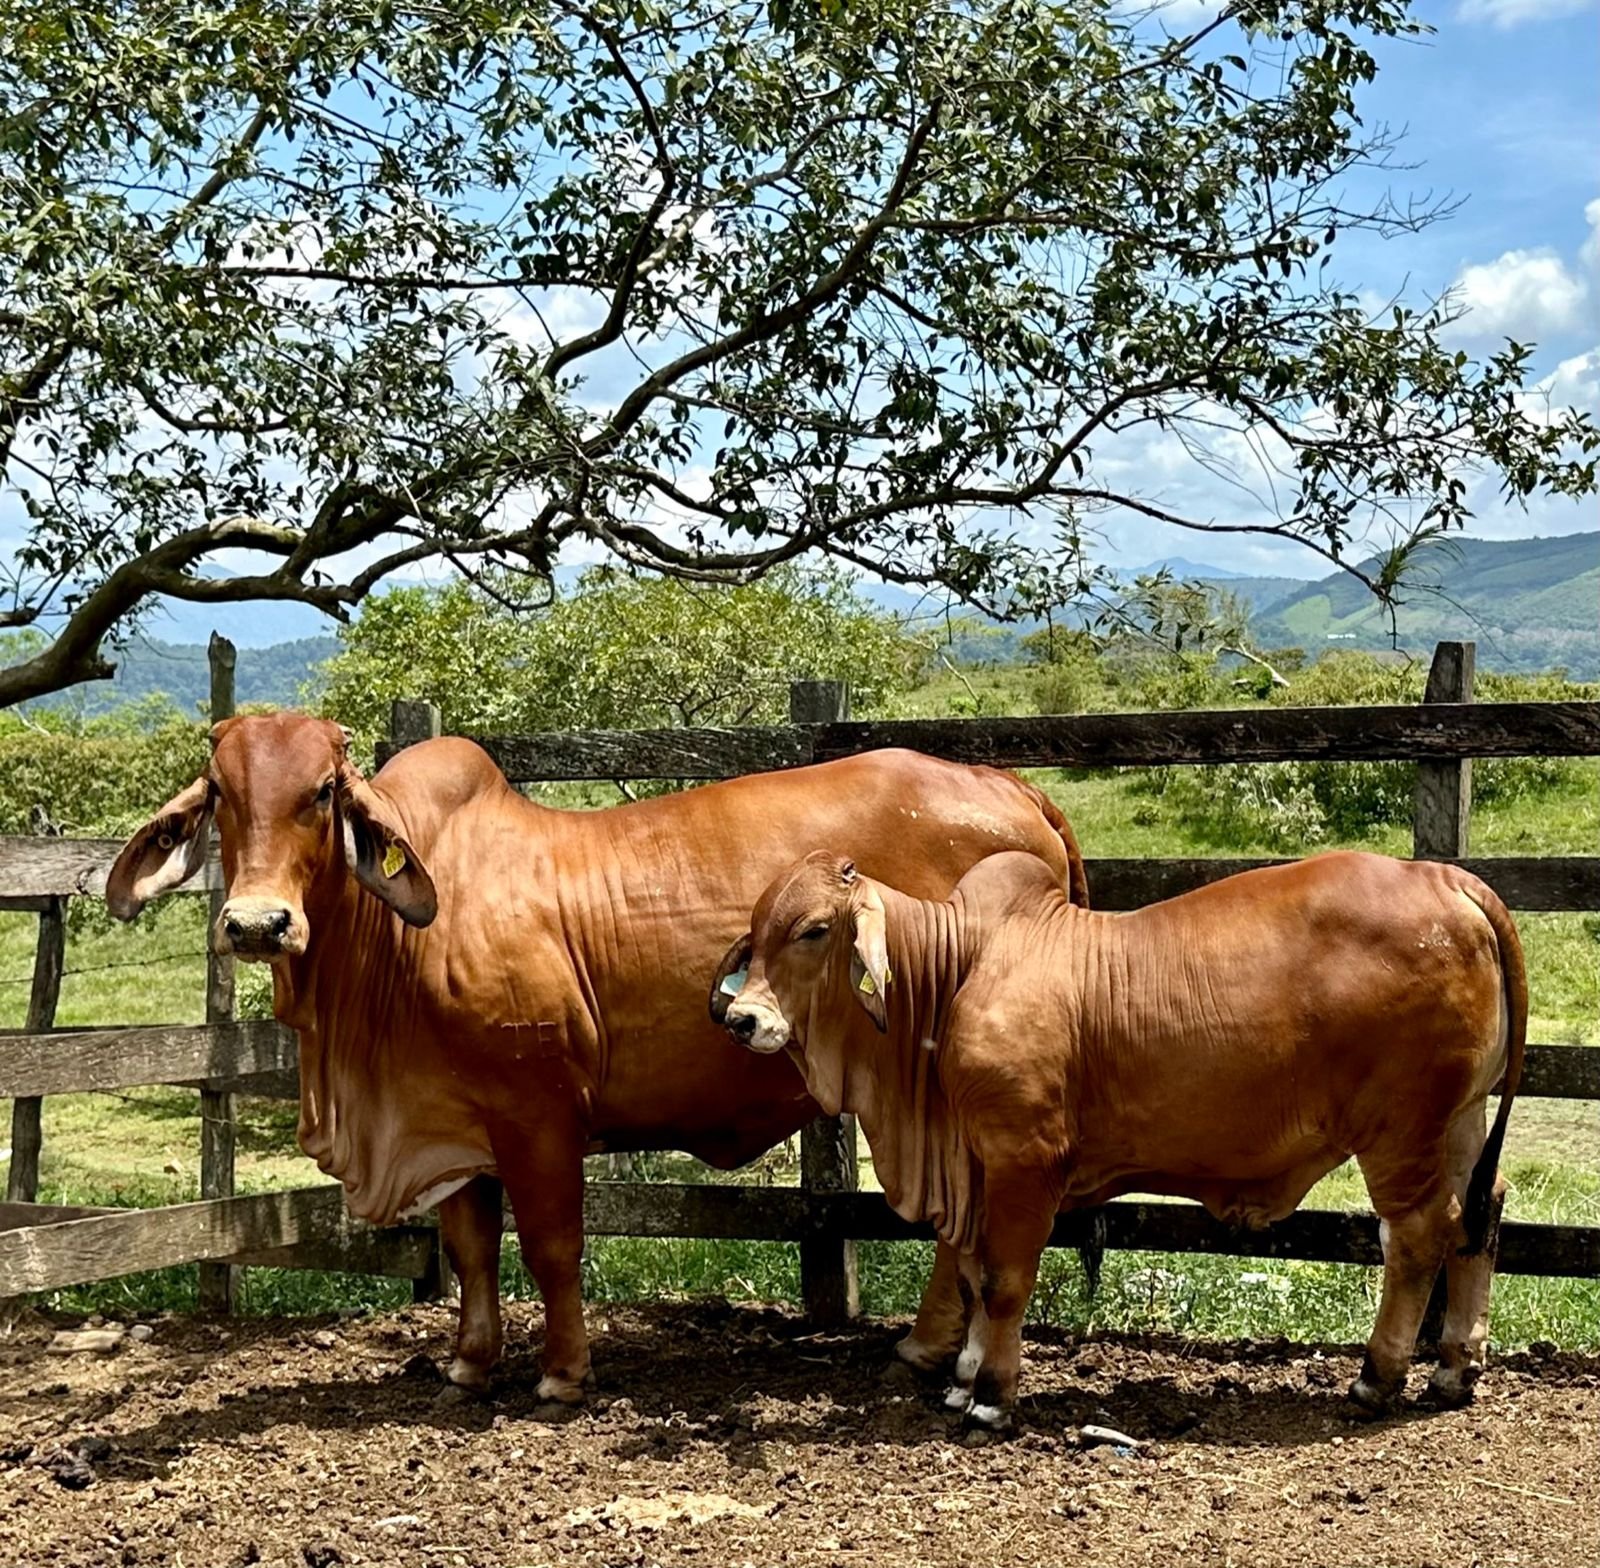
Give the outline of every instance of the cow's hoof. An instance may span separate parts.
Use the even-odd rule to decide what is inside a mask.
[[[1392,1408],[1403,1386],[1403,1381],[1382,1385],[1364,1374],[1352,1383],[1348,1392],[1350,1400],[1359,1414],[1368,1418],[1376,1418],[1387,1414]]]
[[[919,1379],[912,1367],[903,1361],[895,1360],[885,1367],[880,1376],[880,1382],[884,1389],[891,1394],[906,1395],[916,1391]]]
[[[541,1379],[536,1389],[537,1398],[543,1403],[558,1404],[567,1407],[577,1407],[584,1402],[586,1384],[592,1384],[592,1374],[586,1374],[584,1379],[578,1381],[546,1373]]]
[[[470,1362],[457,1355],[452,1361],[446,1374],[449,1384],[461,1390],[479,1394],[487,1393],[490,1377],[489,1369],[478,1363]]]
[[[487,1402],[488,1392],[486,1385],[471,1385],[448,1382],[434,1395],[434,1404],[441,1408],[470,1408]]]
[[[1460,1369],[1440,1365],[1436,1367],[1430,1379],[1428,1392],[1429,1402],[1443,1409],[1459,1409],[1472,1403],[1480,1369],[1476,1367]]]
[[[972,1404],[973,1395],[971,1388],[958,1383],[950,1386],[944,1397],[943,1403],[945,1410],[963,1415]]]
[[[997,1435],[1009,1431],[1012,1421],[1010,1410],[1000,1405],[979,1403],[975,1400],[967,1408],[963,1416],[964,1423],[969,1429],[983,1431]]]

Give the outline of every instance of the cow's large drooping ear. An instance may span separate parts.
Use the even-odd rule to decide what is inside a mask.
[[[861,881],[854,911],[854,937],[850,973],[852,992],[882,1033],[887,1030],[886,990],[892,979],[887,961],[886,910],[878,891],[870,882]]]
[[[341,769],[339,780],[339,804],[347,865],[363,887],[394,909],[409,925],[426,928],[437,914],[437,895],[433,880],[401,829],[398,817],[381,797],[349,766]]]
[[[709,1002],[710,1016],[718,1026],[725,1027],[728,1006],[741,988],[751,962],[752,938],[747,933],[732,945],[722,960],[711,983]]]
[[[118,855],[107,878],[106,899],[111,913],[120,920],[130,921],[137,917],[148,901],[180,885],[201,870],[206,857],[212,812],[212,786],[208,777],[202,776],[167,803],[149,822],[135,832]]]

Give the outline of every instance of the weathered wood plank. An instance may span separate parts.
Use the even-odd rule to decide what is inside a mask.
[[[1419,762],[1415,784],[1413,822],[1413,854],[1415,858],[1454,858],[1468,855],[1472,788],[1472,760],[1465,759],[1454,762]],[[1446,641],[1436,645],[1424,695],[1425,704],[1470,703],[1473,699],[1476,645],[1472,642]]]
[[[1527,911],[1588,911],[1600,909],[1600,857],[1465,857],[1453,861],[1491,885],[1511,909]],[[1140,859],[1087,859],[1085,865],[1095,909],[1115,911],[1138,908],[1250,869],[1294,863],[1292,859]]]
[[[1532,1044],[1527,1047],[1522,1081],[1517,1098],[1556,1098],[1600,1100],[1600,1047],[1586,1047]],[[1516,1119],[1513,1111],[1512,1128]]]
[[[294,1034],[271,1020],[218,1025],[160,1026],[113,1029],[79,1029],[33,1034],[17,1032],[0,1033],[0,1096],[95,1091],[156,1084],[179,1084],[202,1080],[220,1080],[298,1068],[298,1046]]]
[[[430,1278],[433,1257],[439,1241],[436,1226],[402,1226],[380,1231],[351,1220],[339,1234],[325,1239],[301,1241],[287,1247],[246,1250],[232,1255],[225,1261],[234,1266],[286,1268],[421,1280]]]
[[[53,896],[104,895],[106,878],[123,842],[109,839],[51,839],[0,835],[0,884],[9,899],[27,901]],[[222,887],[220,862],[213,860],[179,892],[199,893]]]
[[[811,731],[784,726],[622,731],[603,730],[472,737],[513,782],[666,778],[709,780],[806,765],[813,760]],[[401,749],[392,743],[380,743],[376,754],[381,766]]]
[[[54,1023],[64,971],[66,900],[52,897],[40,913],[29,1004],[24,1026],[28,1031],[46,1030]],[[19,1096],[13,1103],[11,1126],[11,1156],[6,1195],[10,1201],[32,1203],[37,1196],[42,1140],[42,1100],[36,1096]]]
[[[809,1238],[799,1243],[802,1296],[808,1317],[821,1327],[838,1327],[859,1313],[859,1275],[855,1243],[849,1239]],[[854,1116],[820,1116],[802,1129],[800,1185],[807,1192],[854,1191],[858,1186],[857,1128]],[[807,680],[790,683],[789,700],[791,724],[806,725],[849,719],[849,689],[843,682]]]
[[[567,732],[474,737],[515,782],[656,777],[710,779],[798,766],[887,747],[903,747],[954,760],[1004,767],[1082,767],[1196,765],[1229,761],[1354,760],[1457,760],[1468,757],[1600,754],[1600,702],[1559,702],[1312,708],[1276,708],[1022,717],[831,722],[806,726]],[[390,744],[379,747],[380,762],[398,749]]]
[[[116,1277],[131,1273],[338,1238],[349,1224],[340,1187],[333,1185],[281,1192],[230,1197],[144,1210],[123,1210],[59,1223],[0,1232],[0,1298]]]
[[[237,1121],[234,1097],[226,1083],[207,1079],[200,1088],[201,1147],[200,1154],[200,1189],[202,1198],[221,1198],[234,1194]],[[208,643],[211,721],[215,725],[234,716],[237,653],[233,643],[213,630]],[[206,1022],[212,1026],[231,1022],[234,1016],[235,988],[235,961],[232,955],[219,955],[208,941],[206,956]],[[201,1311],[228,1313],[233,1309],[238,1280],[234,1267],[225,1263],[200,1263],[198,1270],[198,1301]],[[210,927],[216,928],[227,894],[220,886],[209,893]]]
[[[902,1221],[876,1193],[808,1194],[796,1189],[650,1184],[596,1183],[586,1189],[586,1227],[591,1234],[791,1241],[818,1235],[874,1240],[930,1239],[931,1229]],[[1050,1245],[1080,1248],[1094,1240],[1100,1225],[1105,1245],[1122,1249],[1358,1263],[1382,1262],[1375,1216],[1306,1209],[1261,1233],[1235,1230],[1215,1220],[1196,1204],[1121,1201],[1058,1218]],[[1503,1272],[1575,1277],[1600,1277],[1600,1228],[1506,1222],[1500,1230],[1500,1266]]]
[[[45,1225],[112,1212],[114,1210],[97,1206],[64,1205],[6,1201],[0,1203],[0,1231],[35,1225]]]
[[[888,746],[906,747],[951,760],[1005,767],[1080,767],[1201,765],[1219,762],[1429,760],[1531,755],[1586,756],[1600,754],[1600,702],[1482,703],[1434,707],[1414,705],[1337,708],[1271,708],[1068,716],[876,721],[819,726],[814,732],[816,761]]]

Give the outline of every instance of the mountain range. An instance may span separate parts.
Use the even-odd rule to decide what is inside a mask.
[[[1600,680],[1600,530],[1562,536],[1509,541],[1455,540],[1433,547],[1419,561],[1394,620],[1398,646],[1425,657],[1438,639],[1475,639],[1480,666],[1490,669],[1534,671],[1563,667],[1576,679]],[[179,634],[172,642],[142,633],[120,653],[117,679],[74,689],[51,704],[70,703],[89,717],[157,691],[168,693],[186,713],[202,710],[210,682],[204,640],[213,626],[238,643],[237,698],[242,703],[294,704],[315,668],[337,651],[332,634],[273,638],[275,628],[332,632],[331,624],[301,605],[250,604],[224,607],[180,606],[152,626]],[[1316,580],[1249,576],[1177,556],[1123,573],[1128,578],[1166,568],[1173,576],[1205,583],[1238,596],[1250,606],[1253,637],[1261,648],[1299,646],[1312,656],[1328,648],[1387,649],[1395,645],[1386,614],[1356,577],[1341,571]],[[1035,624],[995,624],[978,637],[963,639],[963,654],[998,663],[1015,657],[1020,640]],[[863,595],[886,611],[931,621],[937,613],[937,600],[893,584],[864,583]]]

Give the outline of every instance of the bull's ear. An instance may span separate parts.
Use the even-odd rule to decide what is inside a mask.
[[[887,958],[886,909],[876,889],[870,882],[862,881],[854,912],[854,937],[850,974],[852,991],[856,999],[872,1018],[880,1033],[888,1029],[885,993],[892,979]]]
[[[718,1026],[725,1027],[728,1006],[741,987],[751,961],[752,939],[747,933],[732,945],[722,960],[711,983],[709,1002],[710,1016]]]
[[[203,775],[167,803],[151,820],[135,832],[118,855],[107,878],[106,899],[111,913],[120,920],[130,921],[137,917],[148,901],[177,887],[201,870],[206,858],[212,813],[213,794],[210,779]]]
[[[363,887],[390,906],[410,925],[426,928],[437,914],[437,894],[432,878],[404,834],[398,818],[389,805],[350,767],[341,770],[339,781],[339,804],[347,865]]]

